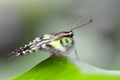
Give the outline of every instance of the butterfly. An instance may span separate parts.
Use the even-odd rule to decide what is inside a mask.
[[[73,30],[77,29],[90,23],[94,20],[90,19],[89,21],[84,24],[81,25],[74,28],[69,31],[63,31],[58,33],[52,34],[44,34],[37,37],[30,42],[24,46],[19,48],[9,54],[13,54],[14,56],[15,57],[31,53],[33,53],[39,50],[42,50],[50,52],[52,55],[57,56],[66,55],[62,53],[69,51],[72,47],[73,49],[74,44],[74,40],[73,38],[74,34]]]

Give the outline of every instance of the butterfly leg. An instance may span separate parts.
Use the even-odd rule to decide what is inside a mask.
[[[74,47],[75,51],[75,55],[77,60],[80,60],[79,56],[76,49]]]

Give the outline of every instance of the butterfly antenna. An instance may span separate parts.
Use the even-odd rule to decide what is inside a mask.
[[[84,26],[92,22],[94,20],[90,19],[87,23],[84,24],[74,28],[69,31],[72,31],[76,29]]]

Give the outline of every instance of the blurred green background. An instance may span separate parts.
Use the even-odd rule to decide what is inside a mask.
[[[10,61],[7,60],[8,58],[7,54],[19,47],[22,46],[30,41],[40,34],[51,33],[56,33],[62,31],[69,31],[70,29],[82,24],[86,22],[90,19],[94,19],[92,23],[74,31],[75,48],[76,48],[78,53],[81,60],[82,61],[97,67],[105,69],[120,70],[120,63],[119,65],[120,59],[120,36],[119,38],[120,32],[120,27],[119,23],[120,17],[119,18],[120,12],[119,6],[120,1],[118,0],[65,0],[25,0],[27,1],[21,0],[20,1],[14,0],[9,1],[5,0],[1,0],[0,3],[0,78],[4,79],[8,77],[14,76],[18,74],[22,73],[28,70],[40,62],[48,57],[49,57],[49,53],[43,54],[31,54],[16,58],[14,60]],[[71,57],[74,57],[74,55],[75,54],[71,54]],[[80,19],[79,16],[83,16]],[[74,50],[70,52],[74,53]]]

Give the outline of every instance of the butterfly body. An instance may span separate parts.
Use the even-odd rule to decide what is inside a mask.
[[[70,49],[73,45],[74,43],[73,36],[73,32],[72,31],[68,32],[62,32],[55,34],[45,34],[41,36],[36,37],[35,39],[28,44],[27,44],[23,47],[21,47],[18,49],[12,52],[15,53],[15,56],[18,56],[26,54],[32,53],[36,51],[41,50],[48,51],[54,55],[61,55],[61,53],[63,53]]]
[[[74,28],[69,31],[64,31],[54,34],[47,34],[41,35],[37,37],[32,41],[27,44],[23,47],[21,47],[12,52],[13,55],[14,53],[14,56],[19,56],[31,53],[34,53],[35,51],[42,50],[50,52],[52,55],[56,55],[57,56],[62,55],[66,55],[62,53],[69,51],[74,45],[73,35],[74,36],[73,30],[74,30],[88,24],[92,22],[92,19],[90,19],[90,21],[84,24]]]

